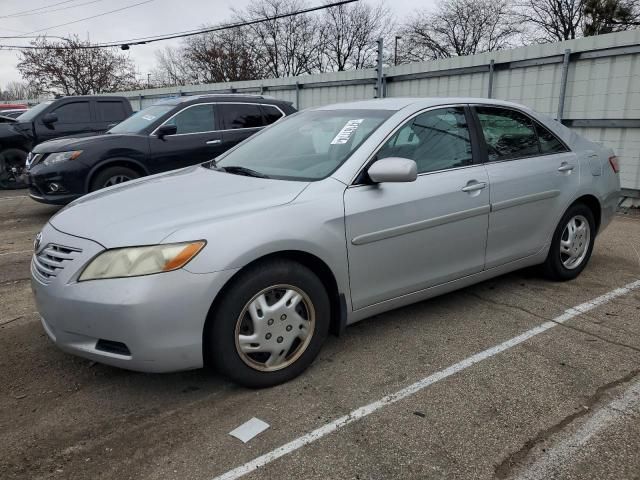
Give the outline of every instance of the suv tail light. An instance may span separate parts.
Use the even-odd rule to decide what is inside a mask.
[[[618,157],[616,156],[612,156],[610,157],[609,158],[609,162],[611,166],[611,167],[615,173],[619,173],[620,169],[619,166]]]

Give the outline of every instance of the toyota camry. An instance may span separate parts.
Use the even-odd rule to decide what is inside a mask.
[[[294,378],[313,362],[329,332],[338,333],[355,321],[535,264],[552,280],[569,280],[578,276],[588,263],[597,234],[607,226],[615,212],[620,190],[617,159],[611,150],[578,135],[552,119],[523,106],[495,100],[464,98],[396,98],[340,104],[305,110],[272,125],[222,155],[203,164],[124,183],[88,195],[67,206],[51,219],[37,238],[32,263],[32,285],[45,332],[63,351],[133,371],[164,372],[211,366],[240,384],[252,387],[271,386]]]

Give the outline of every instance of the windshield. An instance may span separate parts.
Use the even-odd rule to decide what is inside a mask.
[[[108,133],[116,134],[123,133],[140,133],[153,122],[174,108],[175,108],[175,105],[153,105],[142,110],[134,114],[121,122],[109,130]]]
[[[230,172],[248,171],[272,178],[299,180],[318,180],[326,177],[338,168],[359,146],[376,129],[394,112],[383,110],[319,110],[304,112],[285,118],[222,157],[215,165]]]
[[[54,102],[52,101],[46,101],[39,104],[28,110],[24,113],[17,117],[18,122],[30,122],[34,120],[36,116],[40,114],[44,110]]]

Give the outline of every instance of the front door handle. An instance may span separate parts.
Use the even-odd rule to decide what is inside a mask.
[[[219,139],[214,139],[216,140],[211,140],[206,142],[207,145],[213,145],[221,143],[221,140]]]
[[[487,184],[486,182],[477,182],[473,183],[469,183],[464,187],[461,190],[464,192],[472,192],[480,190],[486,188]]]
[[[564,161],[558,169],[559,172],[570,172],[575,168],[574,165],[571,165],[565,162]]]

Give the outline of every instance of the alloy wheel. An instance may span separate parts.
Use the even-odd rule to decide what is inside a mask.
[[[125,175],[115,175],[111,177],[104,183],[104,187],[107,187],[115,185],[129,181],[131,178]]]

